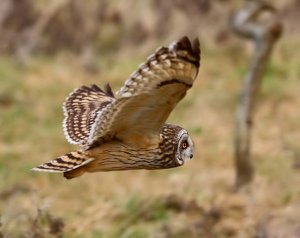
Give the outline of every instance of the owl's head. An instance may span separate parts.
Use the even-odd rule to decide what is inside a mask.
[[[162,158],[162,165],[164,168],[168,168],[180,166],[184,164],[188,160],[193,159],[194,148],[194,144],[191,138],[186,130],[179,126],[170,124],[164,124],[161,130],[161,134],[160,134],[162,141],[160,145],[160,149],[161,153],[160,157]]]
[[[185,129],[181,129],[178,134],[177,139],[177,150],[175,158],[178,165],[182,165],[188,160],[192,159],[193,157],[194,149],[194,145],[192,140],[188,133]]]

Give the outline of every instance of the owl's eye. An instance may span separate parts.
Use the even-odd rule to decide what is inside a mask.
[[[187,141],[183,142],[181,146],[183,148],[181,149],[186,149],[188,147],[188,143],[186,142]]]

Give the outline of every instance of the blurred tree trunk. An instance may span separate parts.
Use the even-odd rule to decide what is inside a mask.
[[[242,88],[239,103],[237,110],[235,140],[235,155],[236,177],[235,184],[237,189],[251,182],[254,174],[254,170],[251,161],[251,129],[253,125],[253,112],[255,108],[255,101],[260,88],[263,74],[271,54],[274,44],[280,36],[282,28],[281,25],[276,17],[274,8],[263,1],[257,0],[246,0],[244,6],[233,16],[232,27],[233,31],[242,37],[245,37],[255,42],[255,52],[247,74],[246,75]],[[259,18],[263,12],[267,12],[272,13],[265,22],[259,21]]]
[[[66,0],[62,1],[56,0],[57,1],[53,1],[47,6],[49,7],[42,9],[45,11],[40,14],[40,15],[38,19],[34,22],[35,23],[23,31],[20,35],[16,48],[16,55],[18,60],[22,63],[24,63],[30,56],[34,50],[37,47],[41,40],[42,35],[45,29],[49,23],[58,11],[71,2],[71,0]]]

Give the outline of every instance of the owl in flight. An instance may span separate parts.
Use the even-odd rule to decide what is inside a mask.
[[[62,172],[67,179],[77,177],[87,172],[110,171],[140,169],[162,169],[171,168],[183,165],[185,161],[193,157],[194,145],[187,131],[179,126],[165,123],[169,115],[178,102],[184,97],[188,89],[192,87],[200,66],[200,45],[197,37],[192,43],[186,36],[166,47],[160,47],[132,74],[115,97],[108,83],[104,91],[95,85],[81,87],[73,91],[67,98],[63,106],[64,116],[63,126],[65,135],[69,143],[80,145],[80,150],[68,153],[55,159],[33,168],[34,171],[53,172]]]

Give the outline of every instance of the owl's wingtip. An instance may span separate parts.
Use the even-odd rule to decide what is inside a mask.
[[[33,172],[46,172],[55,173],[59,173],[63,171],[61,171],[48,169],[40,168],[40,166],[36,167],[29,169]]]
[[[182,57],[187,59],[192,62],[198,67],[200,66],[200,56],[201,52],[200,47],[200,42],[198,37],[194,38],[194,40],[192,41],[186,36],[184,36],[179,39],[179,40],[175,42],[170,45],[170,48],[176,52],[176,53],[182,51],[188,52],[188,56],[184,55],[182,55]]]
[[[194,38],[194,39],[192,43],[192,46],[193,50],[196,54],[200,55],[200,42],[198,37]]]

